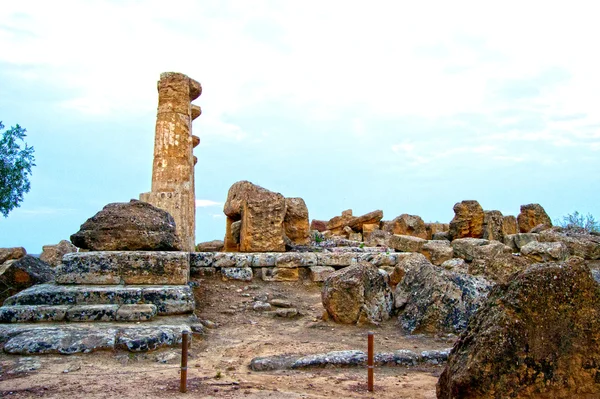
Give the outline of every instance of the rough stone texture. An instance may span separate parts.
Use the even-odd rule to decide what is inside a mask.
[[[91,327],[85,328],[57,328],[48,327],[25,331],[8,340],[4,346],[4,351],[10,354],[28,355],[35,354],[62,354],[87,353],[99,350],[109,350],[114,349],[116,329],[100,329]]]
[[[298,268],[284,268],[275,267],[271,268],[261,268],[261,277],[263,281],[278,282],[294,281],[298,281],[300,277]]]
[[[4,306],[27,305],[62,306],[73,305],[138,304],[144,303],[156,305],[159,315],[186,313],[193,311],[194,307],[194,300],[191,288],[187,285],[175,286],[171,285],[163,286],[124,286],[120,285],[102,286],[95,286],[40,284],[22,291],[6,300]]]
[[[364,224],[376,224],[380,222],[383,217],[383,210],[376,210],[363,215],[352,219],[348,224],[348,227],[352,228],[355,232],[362,232]]]
[[[430,236],[427,231],[426,225],[420,216],[406,214],[402,214],[391,221],[386,223],[383,230],[395,235],[401,235],[417,237],[424,239],[428,239]]]
[[[285,198],[285,206],[286,210],[284,220],[284,232],[288,239],[290,239],[293,244],[298,245],[306,245],[310,242],[309,227],[309,215],[307,206],[302,198]]]
[[[198,243],[195,248],[196,253],[197,252],[219,252],[223,250],[224,246],[224,241],[222,240],[213,240],[206,242]]]
[[[16,305],[14,306],[4,306],[0,307],[0,323],[21,323],[32,322],[55,321],[63,321],[65,318],[67,310],[70,306],[57,306],[35,305]]]
[[[112,203],[107,205],[99,212],[83,224],[78,232],[70,236],[71,242],[77,247],[94,251],[134,251],[138,250],[153,251],[176,251],[182,249],[181,243],[176,233],[175,221],[171,215],[165,211],[145,202],[132,200],[128,203]]]
[[[272,192],[247,181],[241,181],[233,184],[229,190],[227,200],[224,206],[224,213],[228,216],[227,223],[227,232],[231,231],[231,223],[241,219],[240,245],[239,249],[243,252],[285,252],[284,227],[284,220],[286,212],[285,198],[281,194]],[[225,250],[228,250],[231,239],[225,235]]]
[[[232,280],[247,281],[251,281],[253,276],[252,269],[249,267],[227,267],[221,269],[221,275],[224,280]]]
[[[157,309],[156,305],[152,304],[134,304],[130,305],[121,305],[116,313],[116,321],[145,321],[153,319],[157,314]]]
[[[317,266],[317,254],[311,253],[283,253],[281,254],[276,254],[275,259],[275,266],[282,268],[293,268],[302,267]]]
[[[352,213],[351,208],[342,212],[341,216],[334,217],[328,221],[326,226],[326,230],[335,235],[342,235],[344,227],[348,226],[349,223],[355,218]]]
[[[395,266],[399,258],[405,254],[399,254],[391,252],[386,253],[384,252],[375,252],[377,253],[370,252],[358,255],[357,262],[365,261],[370,263],[377,267],[386,266]]]
[[[155,284],[182,285],[188,282],[189,272],[190,254],[183,252],[147,251],[100,251],[96,252],[82,252],[66,254],[63,260],[63,264],[57,267],[57,283],[62,284],[118,284],[122,282],[126,284]]]
[[[588,234],[582,231],[580,231],[555,227],[555,228],[544,230],[539,235],[539,241],[546,242],[561,242],[567,246],[570,255],[578,256],[587,260],[596,260],[600,259],[600,236]]]
[[[324,282],[331,274],[335,272],[335,270],[333,267],[325,266],[313,266],[311,267],[310,268],[310,277],[311,281],[316,282]]]
[[[472,252],[474,259],[469,265],[469,273],[473,275],[481,275],[494,282],[506,282],[511,277],[513,273],[525,270],[532,262],[525,257],[512,254],[512,248],[497,241],[490,241],[488,244],[474,247]]]
[[[353,266],[340,270],[330,275],[324,283],[322,290],[322,299],[323,305],[330,316],[337,322],[348,324],[363,323],[378,323],[389,318],[392,312],[393,300],[391,289],[386,282],[384,276],[379,272],[378,268],[366,262],[362,262]]]
[[[458,258],[453,258],[451,259],[446,261],[441,264],[441,267],[446,269],[452,271],[463,274],[468,273],[468,265],[465,261],[464,259]]]
[[[453,258],[454,251],[449,241],[434,240],[436,241],[428,241],[422,245],[421,252],[432,264],[440,266],[444,262]]]
[[[464,259],[469,262],[473,260],[475,256],[475,248],[485,245],[489,244],[489,240],[480,239],[474,238],[464,238],[460,239],[456,239],[451,242],[451,244],[454,250],[454,257]]]
[[[151,192],[140,194],[140,199],[150,203],[159,208],[164,209],[173,216],[181,242],[180,246],[183,251],[193,251],[195,244],[195,179],[194,172],[195,158],[193,154],[193,148],[201,142],[198,137],[192,135],[192,120],[198,117],[201,113],[200,107],[191,106],[191,101],[199,97],[202,91],[201,84],[181,73],[167,72],[161,74],[157,87],[158,91],[158,107],[156,123]]]
[[[562,242],[536,242],[534,241],[527,244],[521,248],[521,252],[523,255],[536,262],[562,261],[566,259],[569,253],[567,246]]]
[[[441,240],[450,241],[451,239],[450,233],[447,231],[443,232],[432,233],[432,240]]]
[[[0,264],[2,264],[7,261],[10,260],[15,260],[24,257],[27,253],[24,247],[12,247],[10,248],[0,248]]]
[[[39,258],[42,261],[54,267],[58,266],[62,261],[63,256],[68,253],[77,252],[77,247],[76,247],[68,241],[62,239],[58,244],[54,245],[46,245],[42,247],[42,252]]]
[[[548,227],[552,227],[552,223],[549,217],[542,206],[538,204],[529,204],[525,205],[522,205],[520,209],[520,213],[517,218],[519,233],[528,233],[534,228],[539,225],[544,225]]]
[[[364,237],[365,245],[372,247],[389,247],[389,240],[392,236],[392,234],[382,230],[374,230],[367,236],[369,237]]]
[[[333,266],[338,267],[349,266],[357,262],[357,254],[350,252],[342,252],[338,253],[319,253],[317,256],[317,261],[318,265],[325,266]]]
[[[251,266],[254,267],[274,267],[277,259],[278,253],[257,253],[253,255]]]
[[[503,217],[503,229],[504,235],[516,234],[519,233],[518,229],[517,220],[515,216],[511,215],[508,215]]]
[[[449,229],[449,224],[445,223],[440,223],[434,222],[436,223],[425,223],[425,227],[427,232],[427,239],[430,240],[434,239],[434,235],[441,233],[447,233]]]
[[[398,257],[398,261],[393,271],[390,275],[390,283],[393,287],[400,283],[408,271],[413,269],[418,270],[424,267],[427,267],[430,263],[425,256],[420,253],[407,253],[403,254],[397,254],[404,256]]]
[[[310,224],[310,230],[313,231],[323,232],[327,230],[327,221],[313,219]]]
[[[484,211],[483,234],[482,238],[490,240],[503,241],[504,237],[504,227],[503,229],[504,218],[501,212],[496,210],[490,211]]]
[[[117,333],[115,345],[116,348],[125,349],[131,352],[144,352],[154,350],[163,347],[181,346],[182,337],[182,332],[191,329],[186,325],[160,325],[162,326],[145,327],[134,329],[125,329],[121,330]]]
[[[54,280],[55,272],[49,265],[34,257],[26,255],[17,259],[12,259],[7,261],[0,265],[0,303],[4,302],[5,299],[23,290],[36,284],[40,284]]]
[[[116,318],[117,310],[119,309],[119,305],[104,304],[100,305],[79,305],[70,307],[67,311],[66,318],[68,321],[79,322],[89,322],[110,321],[114,321]]]
[[[395,292],[395,306],[400,312],[399,321],[402,328],[409,333],[437,333],[442,332],[453,333],[460,332],[465,329],[470,318],[482,303],[491,286],[489,282],[482,278],[453,272],[427,263],[408,270]]]
[[[478,238],[482,238],[483,234],[484,212],[481,206],[477,201],[471,200],[467,200],[455,204],[453,208],[455,215],[449,226],[449,233],[452,239],[465,238],[465,237]]]
[[[376,230],[379,230],[380,223],[366,223],[362,225],[363,229],[362,234],[364,240],[366,241],[371,234],[372,233]]]
[[[405,252],[421,252],[422,249],[427,240],[420,238],[411,236],[403,235],[398,235],[395,234],[389,239],[388,243],[390,247],[398,251]]]
[[[239,247],[241,236],[241,228],[242,222],[243,221],[239,220],[238,221],[231,223],[231,225],[230,230],[231,228],[230,237],[232,242],[236,243]]]
[[[533,233],[520,233],[516,234],[506,235],[504,238],[504,243],[512,248],[515,252],[519,252],[523,246],[533,241],[539,241],[539,234]]]
[[[498,285],[491,292],[487,301],[473,318],[468,327],[456,343],[437,385],[437,398],[591,398],[600,397],[600,352],[598,344],[600,337],[600,291],[589,270],[579,259],[561,264],[536,265],[517,275],[508,284]]]

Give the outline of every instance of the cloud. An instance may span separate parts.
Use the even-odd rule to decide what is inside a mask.
[[[203,207],[222,206],[223,204],[224,203],[205,199],[196,199],[196,207]]]

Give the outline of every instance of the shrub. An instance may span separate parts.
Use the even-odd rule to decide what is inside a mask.
[[[568,215],[562,217],[562,219],[555,222],[555,224],[567,229],[581,229],[588,233],[594,232],[596,233],[600,233],[600,222],[595,219],[592,214],[588,213],[587,215],[581,214],[577,211],[576,211],[571,214],[566,214]]]

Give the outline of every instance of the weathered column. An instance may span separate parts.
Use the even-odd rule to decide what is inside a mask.
[[[194,166],[198,159],[193,154],[193,148],[200,143],[200,139],[192,134],[192,121],[201,114],[201,108],[190,103],[200,96],[202,89],[200,83],[181,73],[167,72],[161,74],[158,84],[159,99],[156,124],[153,168],[151,192],[140,194],[140,200],[150,203],[169,212],[175,220],[177,232],[183,245],[183,251],[193,251],[195,244],[195,199]]]

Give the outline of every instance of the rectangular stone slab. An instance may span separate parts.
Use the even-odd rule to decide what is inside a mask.
[[[189,277],[190,255],[186,252],[152,251],[93,251],[68,254],[63,258],[63,264],[57,267],[57,284],[96,284],[100,285],[107,284],[160,284],[178,285],[187,284]]]
[[[101,304],[103,305],[82,305],[70,307],[67,311],[66,318],[68,321],[77,322],[86,322],[109,321],[113,321],[116,319],[116,315],[120,305]]]

